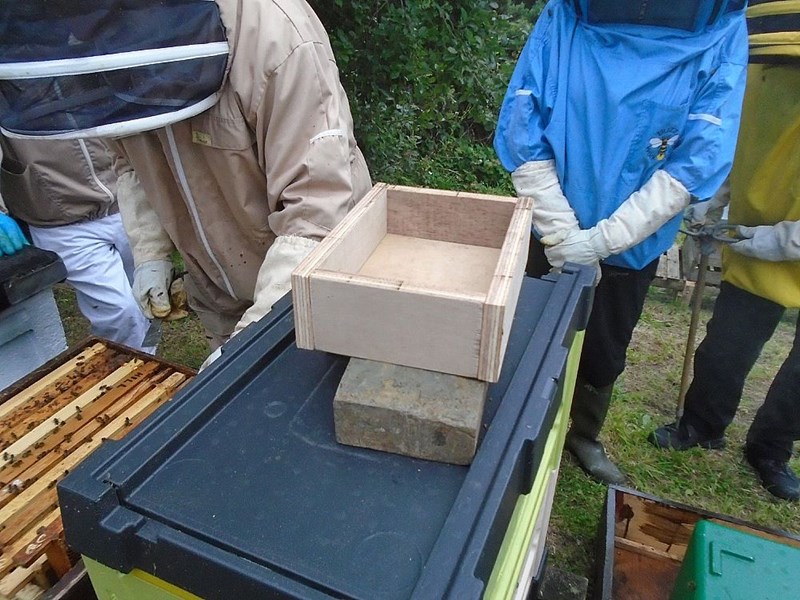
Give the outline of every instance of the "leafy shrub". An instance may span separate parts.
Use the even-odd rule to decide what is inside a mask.
[[[499,163],[491,146],[498,111],[517,57],[524,44],[541,2],[470,0],[310,0],[314,8],[327,27],[353,113],[357,138],[366,156],[374,180],[438,188],[510,193],[510,179]]]

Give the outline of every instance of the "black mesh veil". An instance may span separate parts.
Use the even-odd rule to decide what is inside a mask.
[[[132,129],[156,127],[206,108],[221,86],[227,62],[227,42],[217,3],[207,0],[0,0],[0,125],[6,134],[25,136],[78,137],[85,134],[129,133]]]
[[[577,11],[587,22],[594,24],[613,23],[665,27],[693,31],[701,31],[716,22],[719,17],[725,13],[742,9],[747,0],[577,0],[573,0]]]

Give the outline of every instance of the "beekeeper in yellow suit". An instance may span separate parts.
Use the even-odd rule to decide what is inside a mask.
[[[682,450],[693,447],[720,448],[725,444],[724,432],[736,413],[746,378],[767,340],[771,337],[786,308],[800,308],[800,0],[751,2],[748,14],[750,65],[739,140],[730,182],[729,223],[739,224],[738,232],[743,239],[723,249],[722,284],[706,334],[694,357],[694,378],[686,395],[685,412],[680,422],[660,427],[649,438],[658,447]],[[743,454],[768,492],[782,499],[799,500],[800,482],[788,464],[796,440],[800,439],[800,322],[793,346],[776,376],[749,429]],[[724,204],[724,193],[710,203]]]

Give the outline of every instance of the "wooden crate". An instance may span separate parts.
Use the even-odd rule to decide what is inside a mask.
[[[106,439],[119,439],[171,397],[193,377],[194,371],[98,338],[91,338],[77,348],[60,355],[9,388],[0,393],[0,542],[0,598],[37,598],[37,588],[42,592],[70,571],[78,557],[72,555],[66,546],[56,495],[56,483]]]
[[[531,219],[531,200],[388,185],[379,182],[293,273],[292,282],[298,348],[325,350],[339,354],[491,381],[497,381],[524,272]]]
[[[783,532],[774,531],[731,517],[671,502],[623,487],[609,486],[603,520],[601,524],[596,557],[596,577],[593,596],[596,600],[669,600],[673,588],[696,523],[702,518],[755,535],[795,547],[800,547],[800,538]]]

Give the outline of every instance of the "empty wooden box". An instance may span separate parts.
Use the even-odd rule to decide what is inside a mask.
[[[531,199],[515,198],[388,185],[379,182],[312,253],[293,271],[292,282],[298,348],[319,350],[490,381],[497,381],[527,259],[531,216]]]

